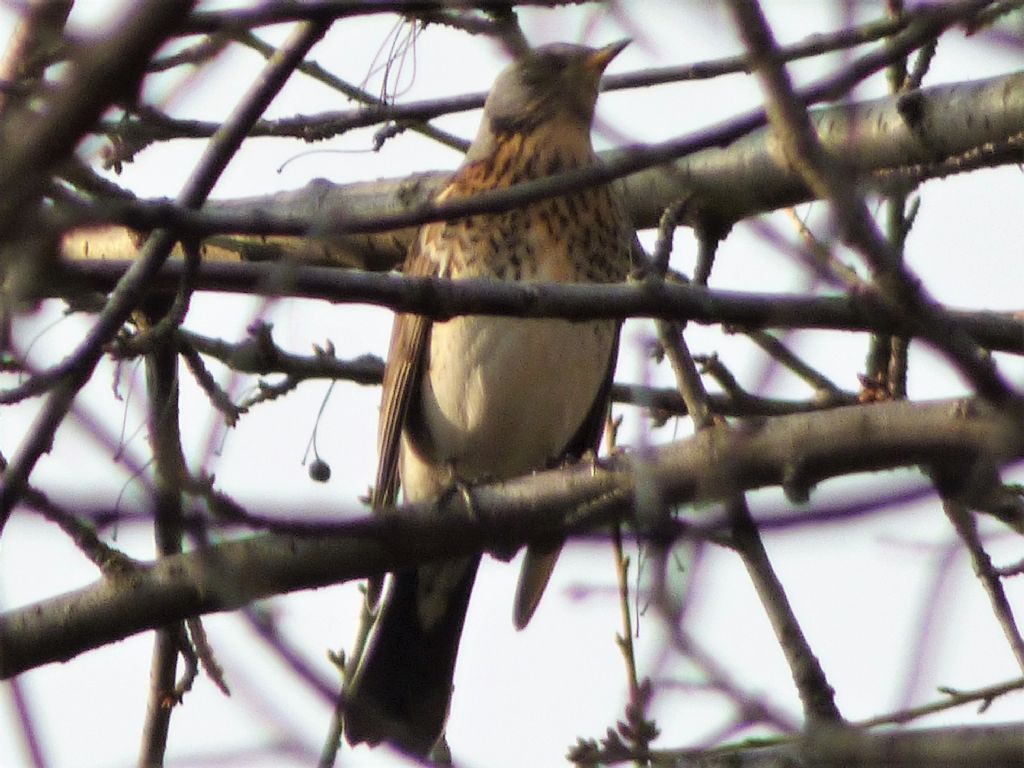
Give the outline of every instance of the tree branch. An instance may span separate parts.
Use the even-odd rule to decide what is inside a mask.
[[[600,183],[626,174],[619,186],[637,228],[655,227],[665,207],[686,194],[694,194],[703,215],[726,222],[816,199],[816,195],[780,154],[770,132],[764,129],[763,111],[667,144],[619,149],[605,155],[605,167],[584,173],[564,174],[473,199],[458,206],[428,204],[449,171],[424,172],[410,177],[335,185],[321,179],[295,191],[209,204],[200,212],[188,212],[167,204],[111,202],[96,206],[63,224],[94,228],[68,233],[62,247],[68,258],[132,258],[138,246],[122,227],[146,230],[167,225],[182,234],[206,237],[204,259],[285,259],[387,270],[403,257],[418,223],[474,211],[508,208],[585,183]],[[944,85],[875,100],[812,111],[810,119],[826,154],[842,161],[849,172],[881,191],[905,190],[921,181],[977,168],[1019,163],[1024,155],[1019,139],[1024,132],[1024,72],[985,80]]]
[[[6,678],[41,664],[70,658],[86,650],[193,615],[234,609],[271,595],[343,582],[439,559],[449,559],[482,550],[508,551],[531,540],[551,538],[605,525],[631,511],[637,476],[654,487],[667,504],[727,499],[744,490],[800,481],[808,489],[828,477],[905,466],[984,459],[998,466],[1024,454],[1024,427],[978,401],[941,401],[925,404],[891,402],[781,417],[761,423],[746,423],[729,430],[709,429],[689,439],[649,450],[642,455],[616,455],[595,471],[589,464],[472,489],[472,516],[467,513],[461,494],[454,494],[438,507],[406,505],[391,513],[341,522],[275,522],[267,518],[249,520],[283,531],[228,542],[176,556],[99,581],[88,587],[0,615],[0,677]],[[647,531],[647,535],[670,537],[686,534],[686,526],[663,521],[664,530]]]
[[[559,317],[576,320],[602,318],[643,317],[723,325],[744,329],[772,327],[864,331],[914,335],[897,316],[871,295],[817,296],[754,293],[707,289],[690,284],[649,281],[624,285],[585,285],[420,278],[319,267],[297,267],[293,265],[204,262],[195,278],[195,289],[321,299],[337,303],[368,303],[445,320],[462,314],[495,314],[526,317]],[[1019,314],[949,310],[949,316],[979,344],[994,351],[1024,353],[1024,320]],[[93,260],[70,264],[50,281],[48,295],[72,295],[77,291],[108,291],[130,267],[130,262]],[[176,261],[165,263],[148,284],[154,290],[175,290],[182,272],[182,264]]]
[[[510,5],[548,7],[581,4],[590,0],[480,0],[273,0],[252,8],[235,8],[223,11],[196,11],[179,31],[183,34],[209,33],[227,30],[245,29],[294,21],[330,22],[341,18],[378,13],[409,14],[457,9],[504,10]]]
[[[740,748],[732,747],[714,751],[660,751],[649,756],[653,766],[678,768],[733,768],[738,765],[748,768],[775,768],[792,765],[804,768],[846,768],[850,766],[899,766],[903,768],[930,768],[960,766],[976,768],[1009,768],[1020,764],[1020,746],[1024,738],[1024,726],[1008,725],[906,730],[869,733],[853,729],[832,729],[820,731],[790,743],[767,747]]]

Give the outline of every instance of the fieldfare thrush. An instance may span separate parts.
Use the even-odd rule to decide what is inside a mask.
[[[399,314],[395,319],[384,377],[379,429],[379,462],[373,501],[376,508],[394,503],[400,481],[406,501],[434,500],[458,483],[507,479],[570,460],[597,448],[606,418],[620,323],[614,320],[583,321],[466,316],[439,323],[417,315]],[[374,618],[362,657],[353,658],[343,701],[345,734],[350,743],[387,741],[413,754],[427,755],[442,735],[449,706],[458,645],[480,556],[476,556],[393,574],[376,604],[371,592],[369,609]],[[608,186],[596,186],[501,212],[423,225],[403,266],[407,275],[500,280],[609,283],[625,280],[639,245],[622,205]],[[626,42],[595,49],[559,43],[528,52],[501,73],[487,97],[480,128],[462,164],[435,199],[440,203],[598,163],[589,136],[601,73]],[[557,558],[559,544],[528,548],[515,599],[514,624],[523,628],[535,609]]]

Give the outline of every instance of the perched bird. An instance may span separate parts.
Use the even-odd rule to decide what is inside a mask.
[[[618,343],[619,322],[465,316],[442,322],[402,313],[395,320],[384,378],[379,434],[379,463],[373,500],[376,507],[394,503],[399,481],[407,501],[434,500],[458,483],[505,479],[559,464],[596,448],[603,430]],[[390,577],[378,604],[369,606],[374,618],[362,657],[353,659],[343,700],[345,734],[350,743],[387,741],[413,754],[427,755],[442,735],[450,701],[458,645],[479,560],[477,556],[419,568]],[[622,206],[607,186],[598,186],[505,211],[423,226],[403,267],[407,275],[505,280],[609,283],[625,279],[639,244]],[[528,51],[499,75],[486,101],[480,128],[463,162],[435,200],[448,201],[598,163],[589,137],[601,73],[626,42],[595,49],[561,43]],[[514,621],[521,629],[533,614],[558,554],[559,544],[529,548],[515,599]]]

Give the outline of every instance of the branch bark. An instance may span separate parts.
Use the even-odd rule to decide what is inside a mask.
[[[446,215],[443,207],[428,204],[449,171],[433,171],[402,178],[337,185],[318,179],[300,190],[208,204],[201,212],[189,212],[172,206],[118,203],[100,208],[90,228],[73,231],[64,238],[64,254],[70,258],[133,258],[138,240],[126,227],[144,230],[168,225],[183,233],[206,236],[205,260],[288,260],[388,270],[403,257],[417,224]],[[977,168],[1017,163],[1024,159],[1024,72],[985,80],[937,86],[891,97],[811,111],[811,122],[826,153],[849,171],[881,191],[906,190],[919,182]],[[702,215],[727,224],[745,217],[815,199],[815,195],[787,161],[769,130],[760,128],[734,141],[735,125],[731,122],[689,138],[691,145],[708,147],[627,176],[618,183],[637,228],[655,227],[665,207],[686,194],[693,194]],[[633,146],[604,155],[611,169],[659,148]],[[487,202],[490,207],[519,204],[511,195],[522,195],[519,185]]]
[[[913,335],[887,308],[868,293],[845,296],[807,296],[791,294],[769,294],[709,289],[689,284],[648,281],[623,285],[528,284],[496,281],[420,278],[309,266],[216,262],[202,264],[195,278],[195,289],[321,299],[336,303],[370,303],[403,312],[413,312],[441,320],[464,314],[495,314],[523,317],[559,317],[577,320],[603,318],[642,317],[725,325],[735,328],[793,328],[862,331]],[[1018,314],[949,310],[948,315],[979,344],[994,351],[1024,353],[1024,318]],[[54,274],[48,286],[48,295],[73,295],[79,291],[110,291],[132,262],[91,260],[68,265],[61,273]],[[178,261],[165,263],[148,285],[152,290],[173,290],[179,285],[184,268]]]
[[[202,613],[232,610],[271,595],[339,583],[439,559],[448,559],[483,550],[507,554],[528,541],[592,530],[630,514],[639,483],[653,484],[666,504],[728,499],[745,490],[780,484],[798,498],[824,478],[901,466],[989,462],[996,467],[1024,454],[1024,426],[975,401],[938,401],[925,404],[890,402],[739,424],[730,430],[711,428],[689,439],[653,449],[641,455],[619,455],[605,462],[602,469],[580,466],[472,489],[472,516],[457,493],[436,507],[404,506],[388,514],[342,522],[278,523],[281,532],[262,534],[131,567],[83,589],[0,614],[0,677],[7,678],[43,664],[64,659],[142,631]],[[671,537],[685,534],[686,527],[668,520],[634,521],[646,534]],[[983,499],[990,488],[962,490]]]
[[[974,768],[1015,768],[1020,765],[1024,727],[1013,725],[923,729],[869,733],[852,729],[833,729],[815,733],[792,744],[759,748],[722,750],[718,753],[703,751],[698,755],[655,753],[651,765],[679,768],[734,768],[740,764],[745,768],[776,768],[780,766],[799,766],[803,768],[846,768],[850,766],[899,766],[903,768],[951,768],[968,765]]]

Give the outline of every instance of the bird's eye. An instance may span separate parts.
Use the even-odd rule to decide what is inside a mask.
[[[565,58],[551,53],[539,54],[527,63],[522,69],[522,82],[528,86],[538,86],[550,82],[565,69],[566,63]]]

